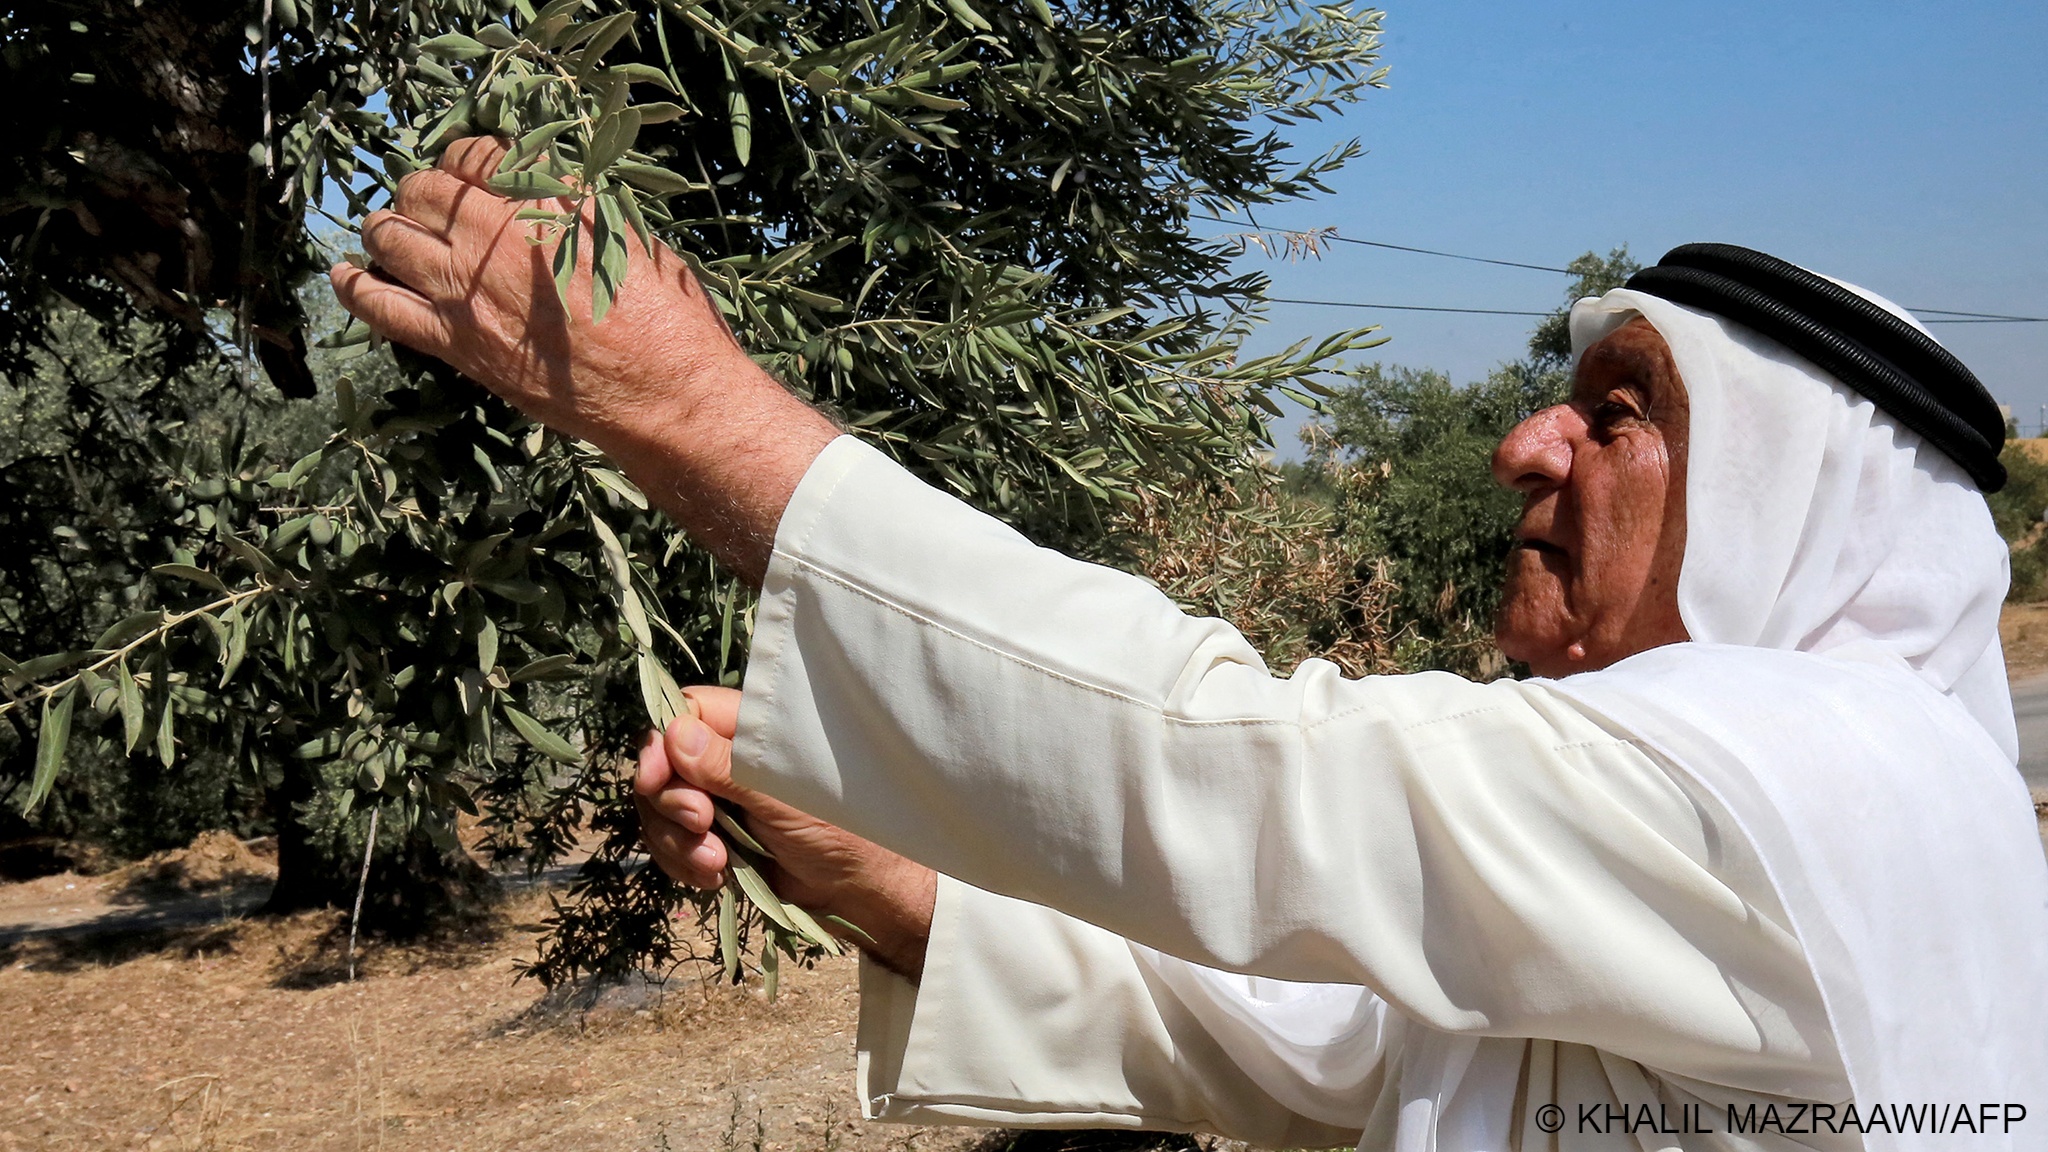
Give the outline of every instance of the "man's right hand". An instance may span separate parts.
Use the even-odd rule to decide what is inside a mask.
[[[447,362],[537,420],[604,449],[655,503],[747,580],[759,584],[782,511],[811,461],[839,433],[831,422],[784,390],[746,355],[685,260],[658,243],[650,250],[628,235],[628,272],[614,305],[601,323],[592,320],[589,234],[564,308],[550,269],[560,236],[541,242],[540,226],[517,218],[532,203],[511,201],[487,187],[506,151],[502,142],[481,136],[451,143],[436,167],[404,177],[391,207],[365,219],[361,238],[372,269],[338,263],[329,274],[339,302],[379,334]],[[564,211],[566,202],[544,200],[537,206]]]
[[[837,916],[858,927],[869,939],[849,938],[887,966],[914,979],[921,973],[936,890],[935,872],[767,796],[735,784],[730,773],[732,744],[741,694],[733,689],[698,687],[685,690],[700,709],[701,718],[681,716],[662,733],[651,733],[641,752],[634,786],[645,846],[657,864],[675,880],[699,888],[715,888],[724,882],[729,852],[715,825],[714,799],[724,799],[744,810],[748,832],[774,857],[765,874],[779,896],[817,914]]]

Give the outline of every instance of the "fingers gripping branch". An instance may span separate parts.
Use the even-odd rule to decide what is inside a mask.
[[[725,882],[733,865],[732,851],[716,818],[715,801],[724,800],[744,811],[748,832],[773,860],[761,862],[784,901],[859,926],[848,938],[896,970],[912,975],[921,969],[937,878],[927,869],[732,780],[731,763],[740,692],[721,688],[695,688],[687,690],[700,716],[679,718],[664,732],[651,734],[642,752],[634,787],[649,851],[668,876],[698,888],[714,888]]]
[[[330,271],[330,279],[338,300],[350,313],[362,319],[374,330],[390,339],[432,355],[443,356],[450,346],[449,328],[435,307],[426,297],[393,279],[349,264],[338,264]]]
[[[391,207],[365,220],[363,247],[377,263],[371,271],[339,264],[330,273],[339,300],[379,334],[444,361],[563,435],[592,443],[612,457],[656,503],[744,579],[759,583],[781,514],[806,468],[839,430],[765,374],[736,342],[717,306],[683,261],[662,245],[626,244],[626,267],[605,266],[611,306],[600,323],[592,311],[591,244],[578,244],[578,266],[565,291],[558,290],[544,225],[519,218],[524,208],[568,209],[562,201],[514,202],[488,187],[507,151],[496,139],[474,138],[451,143],[436,167],[402,179]]]

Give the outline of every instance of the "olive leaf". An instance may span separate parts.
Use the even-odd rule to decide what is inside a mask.
[[[124,728],[124,752],[132,754],[142,735],[146,718],[144,699],[125,659],[116,664],[117,674],[118,706]]]
[[[44,698],[34,769],[29,793],[23,805],[24,813],[33,813],[48,795],[65,758],[70,735],[72,715],[76,700],[76,691],[66,691]]]
[[[563,764],[580,764],[583,756],[572,744],[553,732],[535,718],[510,705],[501,705],[500,710],[522,738],[536,749],[551,759]]]

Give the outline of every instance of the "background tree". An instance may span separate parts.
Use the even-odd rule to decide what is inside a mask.
[[[188,767],[200,750],[233,766],[280,835],[279,906],[335,900],[345,885],[342,853],[377,814],[389,896],[403,908],[463,877],[457,815],[476,812],[486,854],[546,864],[588,830],[604,838],[555,918],[536,972],[546,980],[678,960],[689,948],[668,927],[675,892],[639,866],[619,763],[649,719],[674,711],[677,678],[737,681],[748,636],[748,598],[593,451],[533,426],[452,372],[338,336],[334,352],[300,355],[287,300],[315,259],[306,213],[357,220],[394,181],[458,135],[490,130],[519,142],[497,182],[565,230],[563,250],[592,262],[601,309],[632,234],[668,242],[692,260],[743,340],[777,375],[918,472],[1053,545],[1105,559],[1128,555],[1120,509],[1241,474],[1263,441],[1274,390],[1304,387],[1372,340],[1361,330],[1260,359],[1239,356],[1267,285],[1230,269],[1229,247],[1192,236],[1187,220],[1315,193],[1356,146],[1296,159],[1279,128],[1340,106],[1376,83],[1377,12],[1280,0],[1046,4],[561,0],[547,4],[270,2],[187,6],[177,33],[139,35],[127,8],[87,2],[8,9],[0,44],[64,106],[7,151],[13,191],[0,201],[16,388],[33,391],[69,364],[63,325],[93,319],[116,357],[153,341],[162,363],[132,358],[138,381],[189,368],[194,389],[252,396],[238,346],[255,343],[274,379],[295,393],[333,376],[317,435],[260,437],[265,417],[231,406],[201,435],[176,388],[146,421],[129,421],[118,399],[62,408],[49,475],[97,459],[133,461],[44,501],[24,539],[83,541],[86,553],[37,561],[2,593],[39,612],[28,583],[91,570],[71,617],[28,631],[4,667],[15,739],[4,762],[21,809],[32,811],[58,788],[67,755]],[[147,203],[219,203],[193,226],[109,228],[127,201],[92,148],[113,139],[163,187]],[[92,507],[139,508],[149,486],[159,514],[136,514],[117,563],[87,522]],[[240,153],[239,165],[173,162],[203,137],[209,157]],[[761,921],[786,952],[803,953],[803,933]]]
[[[2048,588],[2048,530],[2044,530],[2044,521],[2048,521],[2048,456],[2038,451],[2048,441],[2009,438],[1999,457],[2010,477],[2004,488],[1987,496],[1997,528],[2011,548],[2011,581],[2007,600],[2031,601],[2040,599]]]
[[[148,323],[105,329],[78,312],[54,312],[28,371],[0,377],[0,529],[11,546],[0,552],[0,653],[58,652],[90,639],[133,611],[145,588],[159,523],[171,513],[160,450],[175,437],[215,439],[238,421],[252,418],[276,439],[316,446],[321,434],[312,413],[279,403],[267,386],[245,389],[239,374],[218,361],[173,367],[178,355]],[[37,824],[129,856],[182,845],[202,830],[226,826],[246,836],[262,823],[261,794],[210,749],[197,748],[173,769],[154,755],[102,756],[81,748],[64,787],[54,791]],[[26,832],[28,820],[17,806],[0,807],[0,840]],[[29,732],[29,720],[17,710],[6,716],[16,741]]]

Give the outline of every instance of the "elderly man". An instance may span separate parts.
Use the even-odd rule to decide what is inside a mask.
[[[1410,1150],[2037,1147],[2048,1145],[2048,879],[2020,781],[1995,627],[2006,558],[1977,489],[1998,484],[1996,412],[1972,377],[1889,304],[1747,250],[1695,245],[1572,316],[1579,357],[1571,401],[1529,418],[1500,445],[1494,473],[1526,496],[1498,637],[1539,679],[1479,684],[1440,674],[1346,680],[1316,661],[1279,680],[1226,624],[1187,617],[1142,580],[1049,553],[913,478],[791,397],[750,362],[672,253],[643,253],[605,324],[563,314],[512,206],[481,188],[500,153],[468,140],[365,224],[364,244],[382,274],[337,267],[340,299],[384,334],[445,359],[543,421],[605,447],[670,514],[763,588],[744,694],[699,692],[705,715],[649,740],[638,780],[650,852],[679,881],[717,884],[726,862],[710,797],[738,802],[778,861],[781,891],[866,930],[860,1045],[863,1106],[879,1118],[1213,1130],[1265,1142]]]

